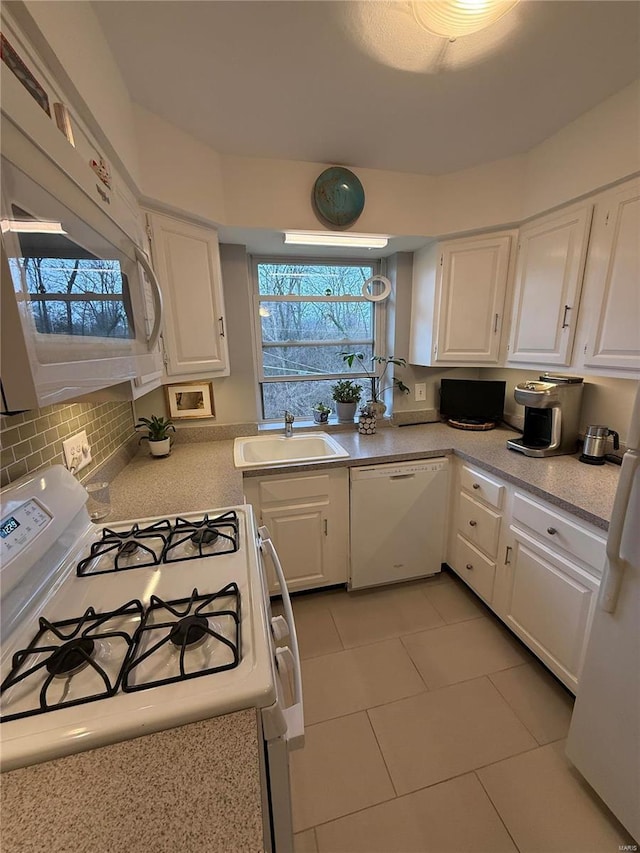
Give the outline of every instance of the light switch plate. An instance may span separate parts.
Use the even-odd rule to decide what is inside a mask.
[[[82,430],[71,437],[63,440],[63,450],[66,467],[74,473],[76,473],[86,467],[92,460],[90,444],[89,446],[86,430]]]
[[[414,387],[415,397],[415,401],[426,401],[426,383],[416,383]]]

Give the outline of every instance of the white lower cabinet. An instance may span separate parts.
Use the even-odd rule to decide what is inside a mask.
[[[457,460],[458,493],[452,505],[454,516],[448,555],[449,565],[570,690],[576,692],[605,560],[605,538],[595,528],[552,506]]]
[[[501,540],[505,487],[500,482],[457,460],[455,480],[457,487],[453,489],[451,536],[448,563],[471,588],[488,604],[492,607],[497,571],[497,561]]]
[[[572,691],[576,691],[595,605],[599,581],[578,565],[543,547],[536,540],[513,527],[514,542],[505,613],[501,616],[509,626]]]
[[[260,523],[267,526],[281,561],[289,590],[293,591],[317,588],[335,584],[346,583],[348,575],[349,529],[349,476],[347,468],[325,471],[244,478],[244,492],[247,503],[252,504]],[[275,576],[269,567],[268,583],[271,594],[279,591]]]

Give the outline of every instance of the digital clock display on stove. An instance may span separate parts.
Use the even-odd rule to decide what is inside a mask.
[[[15,517],[12,516],[2,520],[0,524],[0,538],[5,539],[20,526],[20,524]]]

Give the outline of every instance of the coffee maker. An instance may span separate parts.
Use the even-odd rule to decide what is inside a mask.
[[[517,385],[514,394],[516,402],[525,406],[524,421],[524,430],[522,438],[507,441],[507,447],[531,457],[543,457],[576,453],[577,446],[581,401],[583,389],[583,379],[578,377],[544,374],[539,377],[540,381],[528,381]]]

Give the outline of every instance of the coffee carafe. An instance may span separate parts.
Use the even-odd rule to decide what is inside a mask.
[[[579,377],[545,374],[540,377],[540,381],[530,381],[518,384],[513,392],[516,402],[525,406],[523,438],[507,441],[507,447],[532,457],[544,457],[556,455],[571,454],[577,451],[578,429],[583,386],[583,379]]]
[[[613,450],[619,450],[619,436],[617,432],[602,425],[589,425],[585,433],[583,448],[579,461],[589,464],[596,465],[602,465],[605,461],[605,455],[607,451],[607,440],[609,436],[613,436]]]

